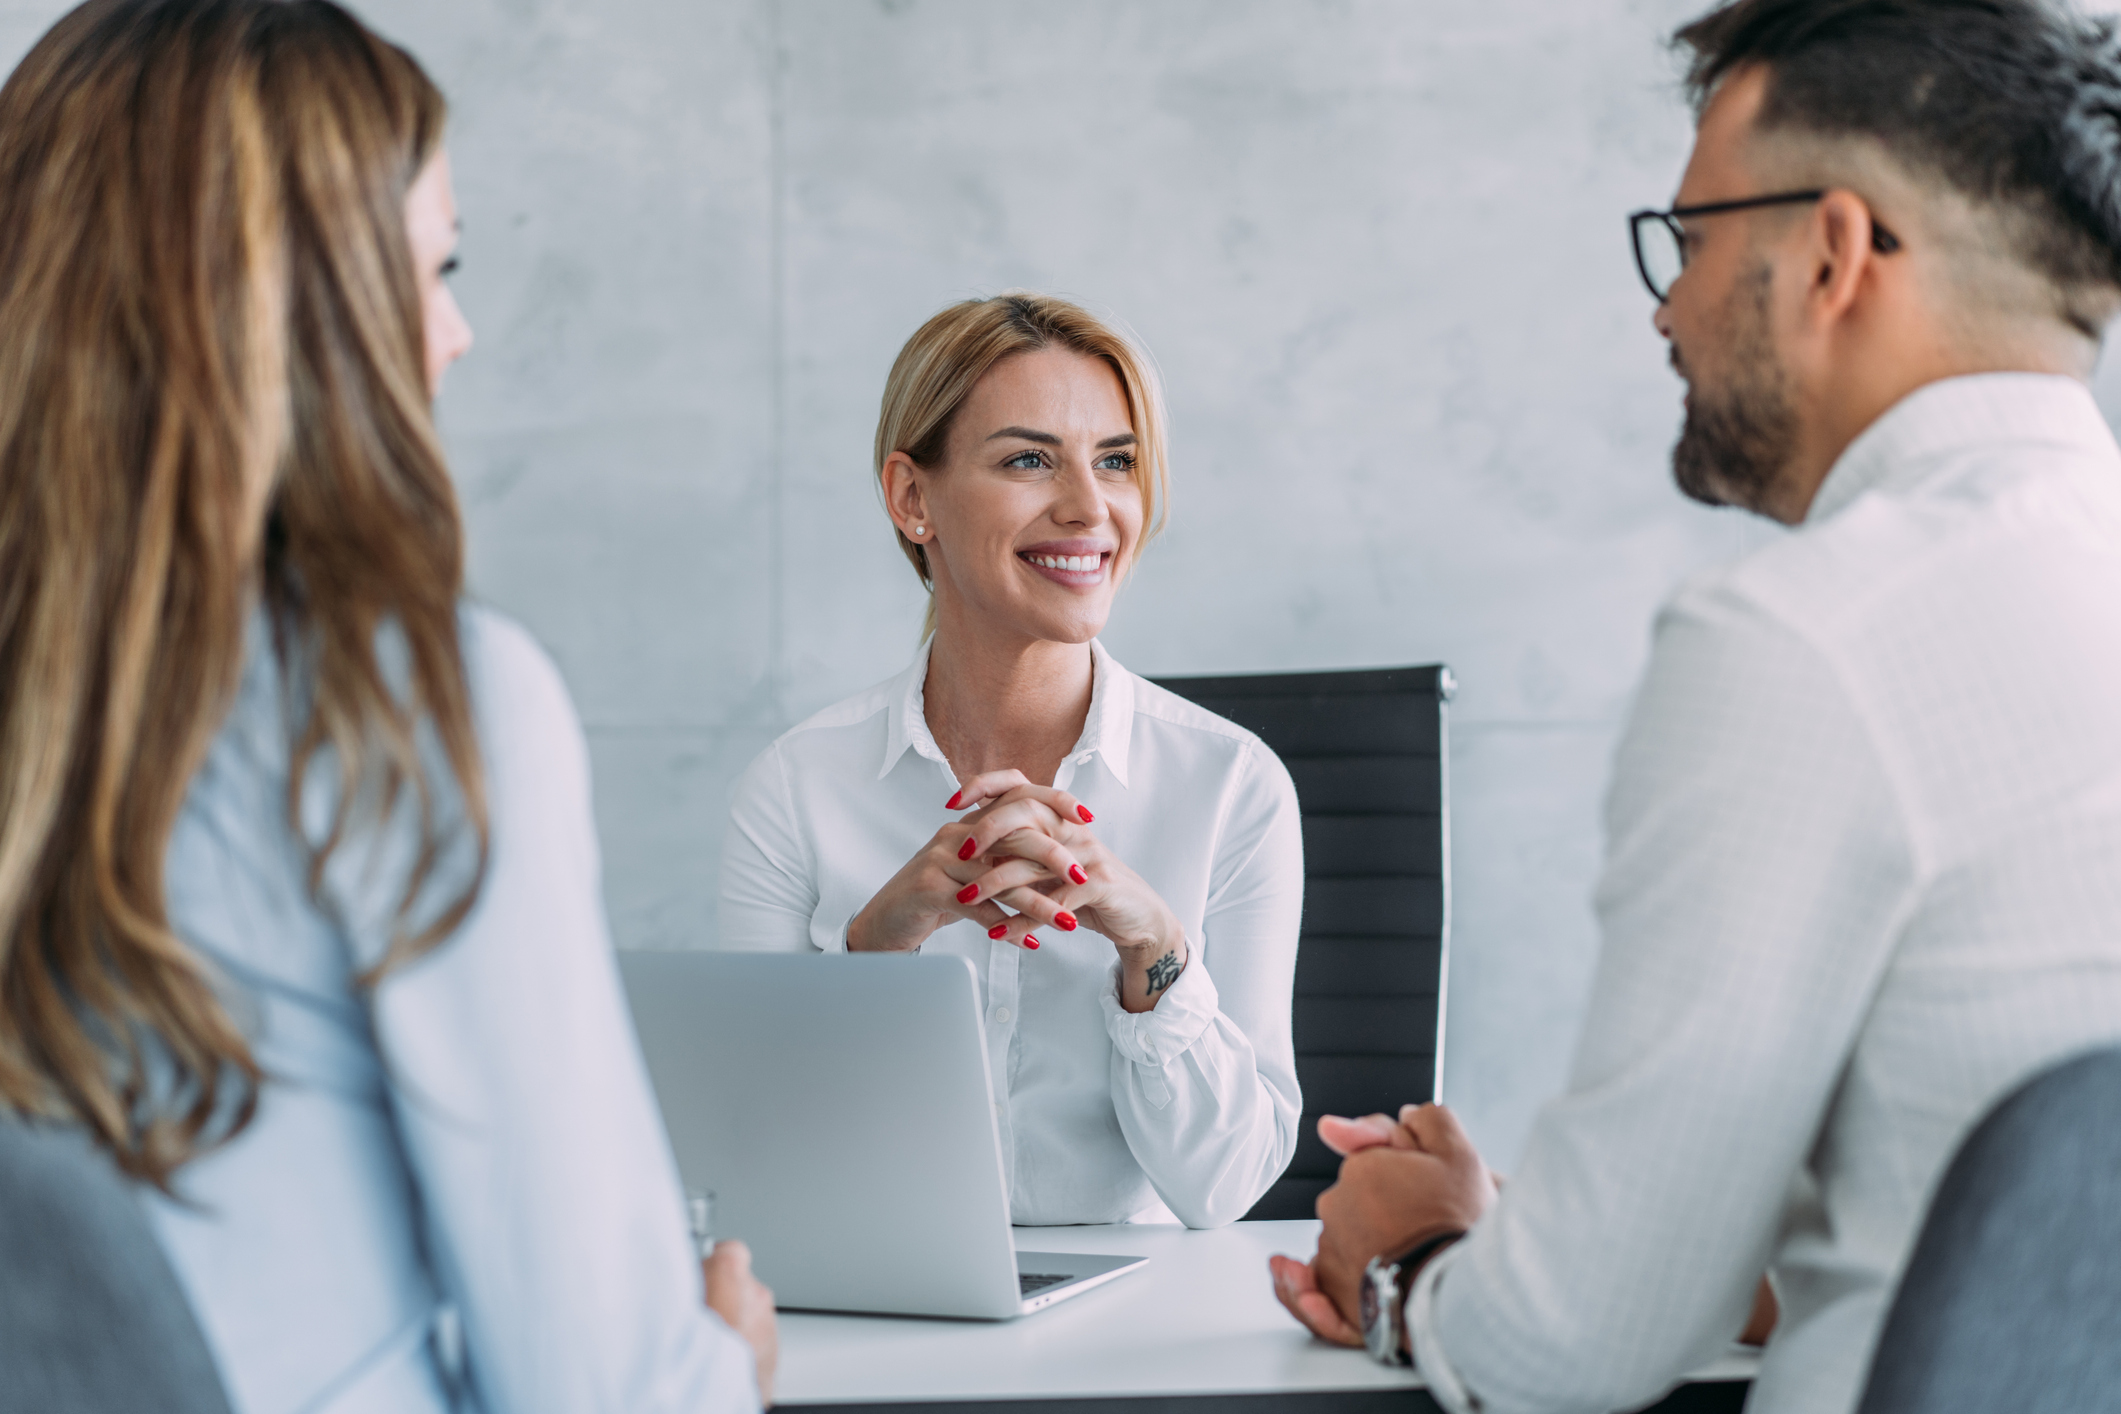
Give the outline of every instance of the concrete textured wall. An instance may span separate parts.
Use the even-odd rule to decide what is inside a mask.
[[[480,343],[453,375],[440,410],[471,523],[475,591],[528,623],[564,667],[593,745],[610,910],[622,946],[685,946],[711,936],[726,788],[754,752],[808,712],[899,669],[914,644],[921,602],[868,483],[868,447],[884,372],[903,338],[943,302],[1020,285],[1067,293],[1125,320],[1151,348],[1166,375],[1176,441],[1177,519],[1122,599],[1106,642],[1145,674],[1449,662],[1463,685],[1452,719],[1457,907],[1447,1093],[1501,1166],[1563,1074],[1597,943],[1588,908],[1608,754],[1645,653],[1653,607],[1688,570],[1741,551],[1767,533],[1736,516],[1685,506],[1664,466],[1679,401],[1626,250],[1623,214],[1669,197],[1690,136],[1660,39],[1701,0],[542,0],[375,0],[358,9],[428,64],[455,105],[451,142],[466,230],[458,289]],[[0,5],[0,45],[18,54],[62,6]]]

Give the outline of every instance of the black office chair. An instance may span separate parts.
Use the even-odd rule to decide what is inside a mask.
[[[1255,1219],[1312,1218],[1316,1196],[1335,1180],[1340,1160],[1315,1137],[1319,1114],[1393,1113],[1400,1104],[1439,1096],[1449,927],[1447,704],[1454,685],[1447,667],[1436,665],[1382,670],[1156,680],[1161,686],[1255,732],[1282,758],[1295,781],[1304,828],[1306,895],[1295,984],[1294,1041],[1305,1110],[1293,1163],[1246,1217]]]
[[[2091,1053],[2049,1070],[2013,1093],[1980,1122],[1945,1172],[1881,1334],[1859,1414],[2086,1414],[2121,1407],[2121,1048]]]
[[[115,1168],[76,1131],[21,1123],[0,1110],[0,1411],[46,1414],[229,1414],[229,1404],[198,1325],[142,1211]]]

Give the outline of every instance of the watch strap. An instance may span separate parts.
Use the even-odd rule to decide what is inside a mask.
[[[1443,1249],[1466,1236],[1465,1230],[1451,1230],[1423,1239],[1393,1261],[1399,1272],[1397,1279],[1402,1302],[1411,1291],[1414,1281],[1427,1262]]]

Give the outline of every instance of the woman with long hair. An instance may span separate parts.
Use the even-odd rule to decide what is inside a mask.
[[[814,716],[770,745],[738,783],[722,869],[721,942],[725,948],[957,953],[977,969],[1013,1220],[1027,1224],[1178,1220],[1202,1228],[1242,1217],[1292,1158],[1301,1106],[1291,1043],[1291,995],[1302,891],[1302,843],[1293,784],[1282,764],[1256,736],[1126,671],[1098,642],[1118,589],[1162,519],[1167,487],[1162,401],[1147,357],[1105,322],[1064,299],[1021,293],[959,303],[935,315],[905,344],[888,377],[875,444],[875,474],[899,545],[930,593],[929,633],[906,672]]]
[[[0,1104],[26,1118],[83,1126],[142,1190],[239,1410],[729,1410],[755,1407],[774,1357],[771,1301],[734,1245],[693,1261],[675,1169],[631,1035],[602,917],[583,740],[558,674],[519,628],[462,602],[463,529],[430,412],[442,372],[471,340],[445,282],[456,238],[440,95],[415,62],[327,0],[92,0],[57,23],[0,89]]]

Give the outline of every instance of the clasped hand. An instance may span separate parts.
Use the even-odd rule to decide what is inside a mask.
[[[1455,1116],[1442,1105],[1403,1106],[1397,1120],[1379,1113],[1354,1120],[1326,1115],[1319,1122],[1320,1138],[1344,1158],[1336,1183],[1319,1196],[1316,1210],[1323,1223],[1317,1254],[1309,1264],[1279,1254],[1269,1259],[1277,1297],[1296,1319],[1322,1339],[1349,1346],[1364,1344],[1358,1321],[1362,1274],[1371,1258],[1400,1253],[1429,1237],[1469,1229],[1494,1199],[1498,1185]]]
[[[911,951],[937,929],[964,918],[986,927],[989,936],[1033,951],[1041,945],[1034,930],[1049,926],[1064,933],[1086,927],[1111,941],[1124,964],[1121,1002],[1130,1011],[1147,1011],[1184,968],[1189,958],[1182,927],[1161,897],[1121,860],[1106,850],[1089,827],[1095,815],[1066,791],[1033,784],[1017,770],[985,773],[971,779],[943,808],[971,812],[941,827],[927,844],[875,895],[848,926],[847,945],[854,951]]]

